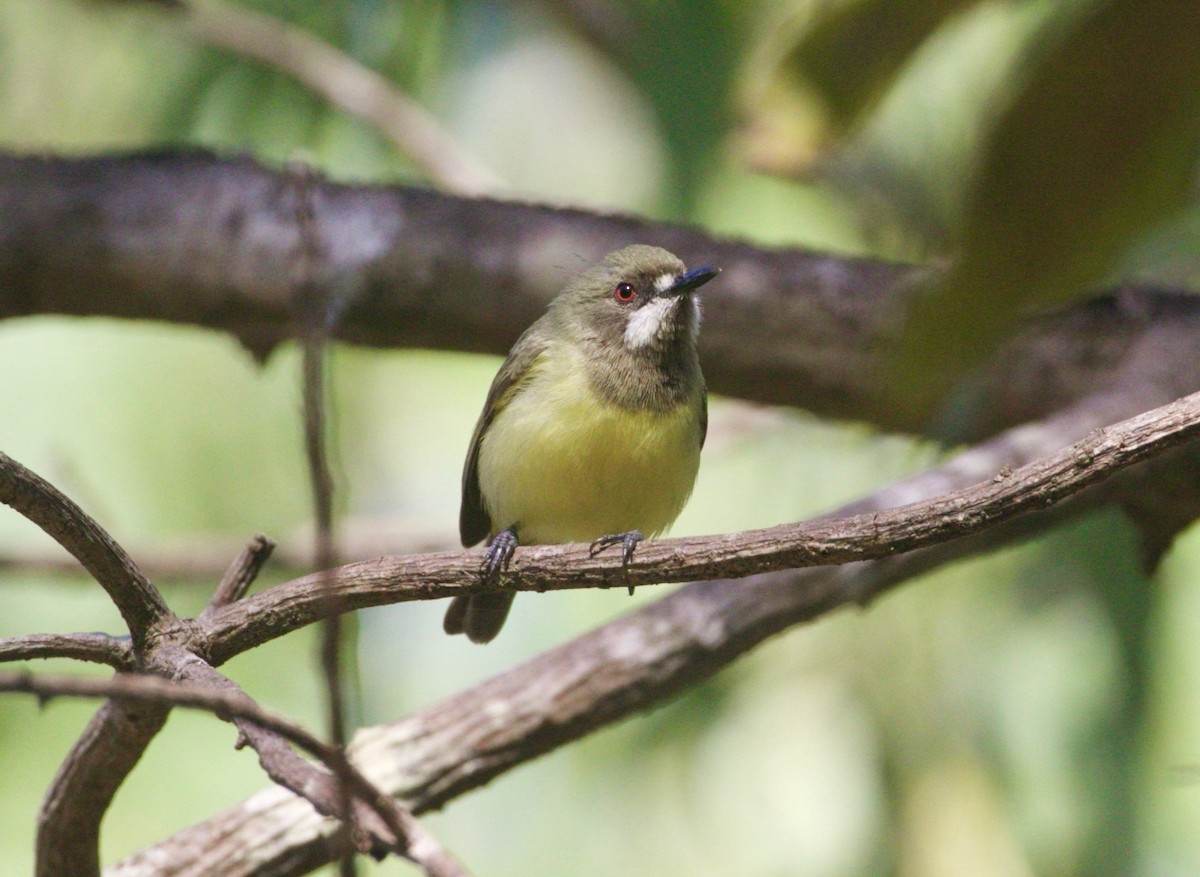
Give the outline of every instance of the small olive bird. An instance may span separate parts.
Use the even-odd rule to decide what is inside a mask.
[[[708,266],[688,271],[675,255],[654,246],[632,245],[615,252],[571,281],[538,320],[519,337],[494,379],[472,437],[463,472],[459,535],[466,548],[491,537],[480,571],[483,581],[491,581],[506,567],[518,543],[551,544],[592,540],[592,554],[614,545],[622,545],[624,564],[629,562],[640,539],[663,532],[680,513],[692,490],[707,429],[707,397],[696,348],[701,313],[695,290],[720,272]],[[456,596],[445,615],[444,629],[482,644],[495,638],[506,618],[515,594],[502,592]]]

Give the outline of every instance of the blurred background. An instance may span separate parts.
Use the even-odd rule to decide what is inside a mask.
[[[525,198],[635,212],[765,243],[921,261],[1024,244],[1048,265],[1036,284],[1014,285],[1005,315],[987,314],[959,286],[946,293],[968,348],[999,336],[1013,315],[1071,300],[1083,282],[1136,278],[1195,285],[1200,215],[1193,206],[1196,118],[1173,70],[1155,68],[1167,32],[1195,48],[1197,35],[1167,22],[1170,3],[1146,3],[1142,24],[1099,0],[577,3],[425,0],[291,0],[241,4],[280,17],[349,53],[425,106],[463,147]],[[779,637],[678,701],[539,760],[427,817],[431,829],[478,875],[972,875],[1192,875],[1200,870],[1200,541],[1185,533],[1151,579],[1140,571],[1135,534],[1116,512],[1097,514],[1036,542],[912,581],[865,611],[845,611]],[[251,534],[262,531],[303,553],[311,518],[301,434],[297,350],[285,347],[260,366],[229,337],[197,330],[111,321],[32,318],[0,323],[0,447],[71,495],[153,572],[178,613],[200,610],[217,574],[189,575],[192,565],[222,566]],[[301,158],[337,180],[423,184],[423,176],[379,134],[278,71],[203,45],[152,3],[7,0],[0,5],[0,148],[16,152],[76,154],[202,146],[276,163]],[[348,551],[378,553],[454,545],[462,458],[497,359],[339,348],[331,359],[340,524]],[[715,398],[700,480],[674,535],[756,528],[817,514],[938,461],[942,447],[857,426]],[[523,596],[500,639],[483,649],[441,635],[441,604],[391,606],[359,614],[357,724],[389,722],[660,594],[649,589]],[[176,711],[106,818],[102,857],[109,863],[265,786],[252,752],[233,750],[233,729],[206,715]],[[29,872],[38,801],[96,703],[0,697],[0,872]],[[0,563],[0,634],[121,629],[116,610],[87,578]],[[225,668],[254,698],[317,729],[324,727],[314,632],[302,631],[239,658]],[[53,544],[16,514],[0,508],[0,562],[57,557]],[[1093,125],[1064,139],[1045,95],[1083,81]],[[364,874],[412,874],[405,863],[362,864]],[[1149,50],[1122,56],[1112,34]],[[33,669],[104,673],[54,662]],[[1040,192],[1062,210],[1030,210]],[[1117,128],[1099,122],[1136,103]],[[929,369],[959,354],[930,350]],[[1073,223],[1070,241],[1055,235],[1054,221]]]

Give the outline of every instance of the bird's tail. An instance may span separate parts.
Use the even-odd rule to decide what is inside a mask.
[[[444,618],[443,626],[446,633],[451,635],[464,633],[473,643],[488,643],[498,635],[509,613],[515,594],[511,593],[491,593],[464,595],[453,598]]]

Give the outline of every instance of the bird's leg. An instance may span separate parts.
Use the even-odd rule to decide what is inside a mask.
[[[600,537],[591,543],[589,550],[589,557],[593,557],[610,547],[618,544],[622,544],[622,567],[627,566],[632,560],[637,545],[644,537],[640,530],[632,530],[624,533],[608,534]],[[631,597],[634,592],[633,585],[629,585],[628,590]]]
[[[502,572],[506,570],[518,544],[518,536],[515,526],[510,526],[497,533],[490,542],[480,566],[480,575],[482,583],[490,583]]]

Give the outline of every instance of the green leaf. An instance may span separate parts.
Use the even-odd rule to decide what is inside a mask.
[[[924,0],[914,3],[898,3],[893,0],[859,0],[833,6],[821,12],[811,27],[806,28],[784,62],[791,75],[804,82],[820,96],[832,121],[840,128],[848,127],[884,92],[915,51],[950,17],[966,6],[973,5],[973,0]]]
[[[893,0],[846,0],[813,8],[813,3],[782,21],[774,21],[750,59],[743,77],[746,82],[739,100],[739,144],[749,165],[762,172],[789,177],[810,175],[827,152],[874,110],[927,40],[952,15],[969,4],[969,0],[932,0],[915,3],[898,3]]]
[[[1200,143],[1200,4],[1190,0],[1116,0],[1093,6],[1052,28],[1030,53],[1025,78],[996,117],[965,212],[960,256],[942,283],[911,312],[895,376],[918,418],[929,411],[946,389],[1034,308],[1068,303],[1111,270],[1135,239],[1186,205]]]

